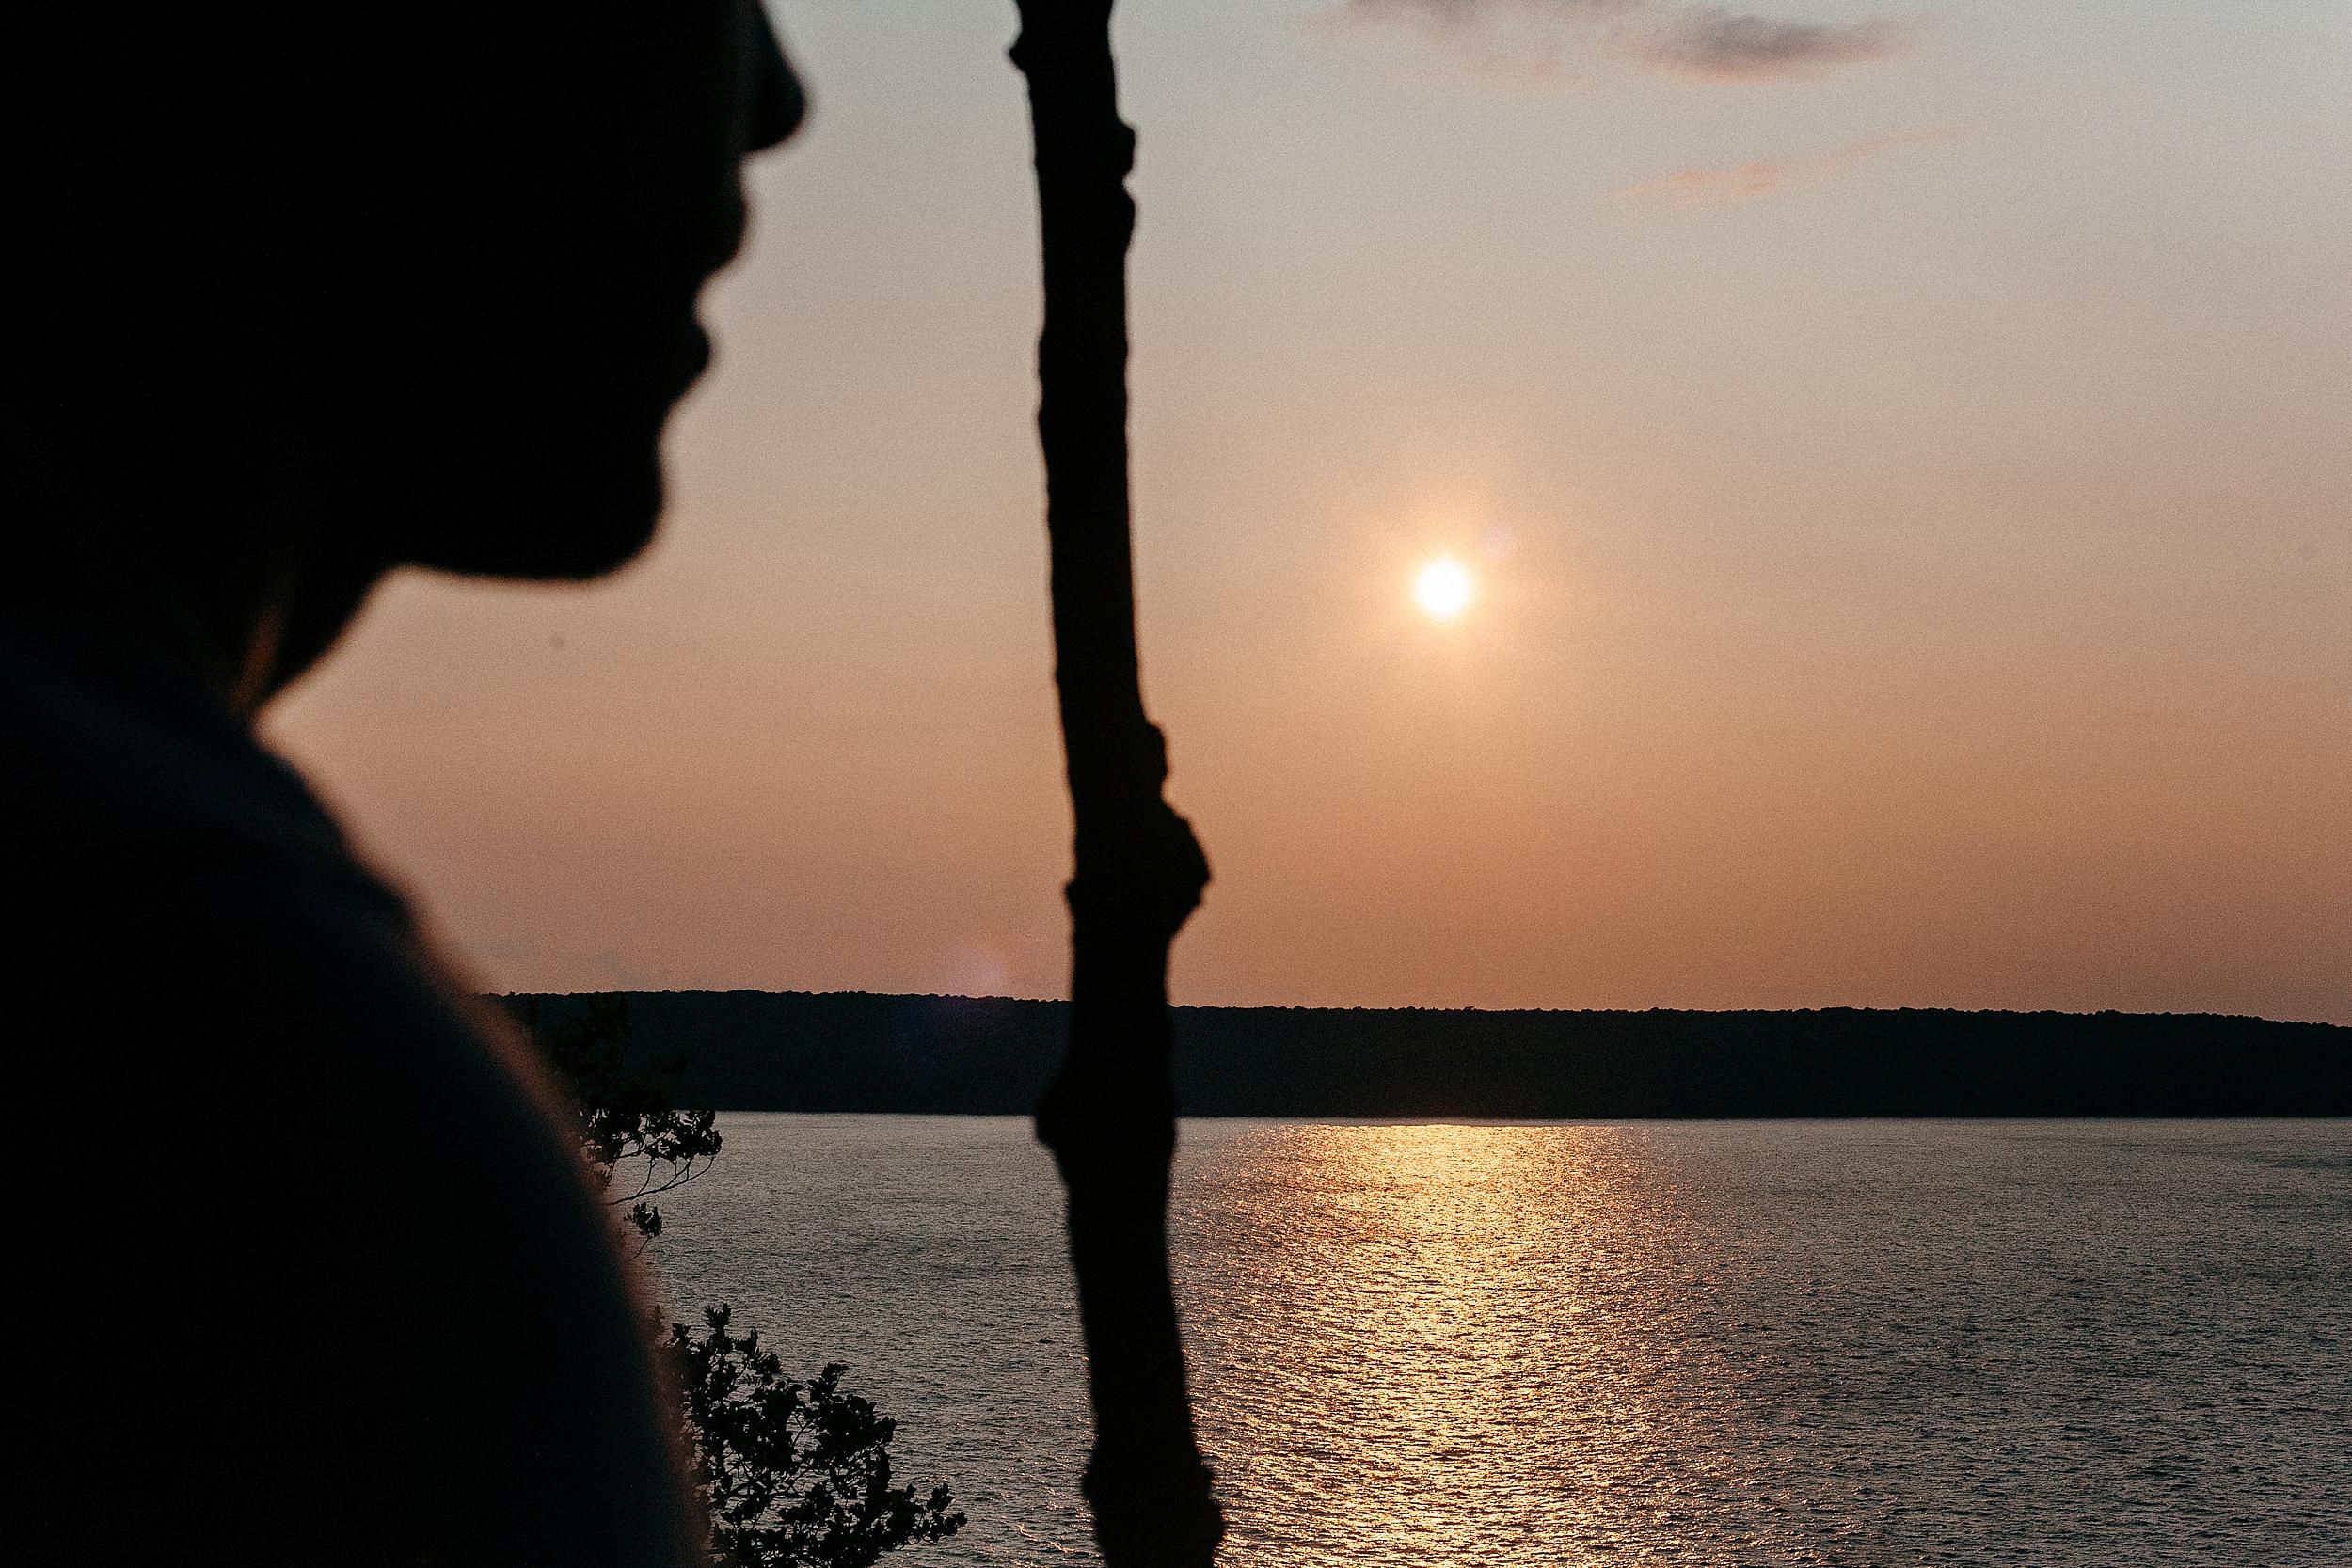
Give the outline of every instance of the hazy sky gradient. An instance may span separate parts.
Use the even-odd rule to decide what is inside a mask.
[[[1125,0],[1119,23],[1126,110],[1141,133],[1135,284],[1136,483],[1147,689],[1218,877],[1176,954],[1177,997],[1191,1002],[1583,1006],[1927,1006],[2223,1010],[2352,1022],[2352,6],[1759,6],[1756,16],[1851,44],[1801,58],[1803,34],[1732,30],[1703,6]],[[1033,410],[1034,213],[1010,4],[778,7],[816,106],[803,137],[757,169],[753,245],[708,298],[721,360],[672,432],[675,506],[662,543],[621,581],[584,592],[397,582],[336,660],[284,703],[271,725],[488,983],[503,988],[738,987],[1061,993],[1067,828],[1050,685]],[[1480,599],[1443,627],[1412,610],[1411,574],[1441,549],[1480,572]],[[1779,48],[1805,69],[1694,69],[1729,50]]]

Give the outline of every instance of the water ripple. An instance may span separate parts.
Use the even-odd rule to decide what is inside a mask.
[[[2343,1123],[1655,1123],[1612,1127],[1187,1123],[1172,1226],[1203,1433],[1232,1518],[1226,1563],[1269,1568],[1350,1564],[2254,1563],[2343,1567],[2352,1557],[2352,1128]],[[974,1524],[929,1560],[1000,1564],[1091,1559],[1075,1488],[1086,1436],[1082,1372],[1050,1164],[1012,1119],[731,1116],[718,1171],[675,1204],[659,1262],[678,1302],[727,1297],[801,1364],[840,1357],[901,1425],[904,1473],[951,1479]]]

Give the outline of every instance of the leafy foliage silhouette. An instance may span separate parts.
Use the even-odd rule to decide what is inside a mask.
[[[677,1320],[655,1328],[670,1353],[681,1397],[681,1435],[708,1519],[712,1568],[865,1568],[901,1546],[950,1537],[967,1522],[944,1483],[920,1496],[913,1484],[895,1484],[888,1449],[897,1424],[842,1384],[848,1367],[830,1363],[812,1381],[792,1380],[755,1328],[738,1335],[727,1303],[706,1306],[701,1328]],[[639,1252],[663,1231],[655,1199],[707,1172],[723,1146],[713,1112],[679,1110],[674,1095],[686,1063],[682,1053],[632,1064],[630,1019],[625,995],[580,998],[575,1007],[553,1013],[536,997],[510,998],[509,1006],[571,1095],[580,1149]]]
[[[629,1061],[632,1028],[626,996],[598,995],[584,998],[578,1011],[549,1019],[539,997],[516,998],[511,1005],[545,1059],[571,1092],[582,1155],[596,1172],[610,1204],[627,1207],[622,1218],[640,1250],[662,1232],[662,1218],[654,1199],[706,1173],[723,1147],[713,1111],[681,1111],[675,1106],[675,1090],[685,1067],[684,1053],[674,1053],[639,1065]],[[615,1180],[625,1167],[635,1174]]]
[[[840,1386],[847,1367],[834,1362],[808,1383],[787,1379],[775,1354],[760,1346],[757,1329],[736,1336],[727,1306],[707,1307],[703,1330],[676,1322],[668,1336],[681,1383],[696,1481],[709,1512],[714,1562],[735,1568],[807,1564],[862,1568],[901,1545],[950,1537],[966,1522],[943,1483],[919,1497],[914,1485],[895,1485],[888,1449],[896,1425],[866,1400]]]

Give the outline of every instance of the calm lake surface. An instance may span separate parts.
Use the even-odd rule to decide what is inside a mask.
[[[1959,1563],[2352,1564],[2352,1124],[2348,1123],[1639,1123],[1613,1126],[1186,1122],[1172,1227],[1203,1433],[1230,1516],[1228,1564]],[[675,1310],[726,1298],[796,1365],[850,1362],[850,1383],[898,1419],[902,1479],[948,1481],[972,1521],[956,1539],[889,1561],[1022,1564],[1093,1557],[1076,1488],[1087,1435],[1082,1367],[1052,1164],[1017,1119],[727,1115],[716,1170],[664,1204],[670,1226],[654,1257]]]

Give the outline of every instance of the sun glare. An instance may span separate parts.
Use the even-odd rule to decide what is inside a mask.
[[[1472,597],[1473,584],[1468,570],[1451,557],[1441,557],[1426,564],[1416,577],[1413,587],[1413,598],[1424,613],[1437,620],[1447,621],[1458,616],[1467,607]]]

